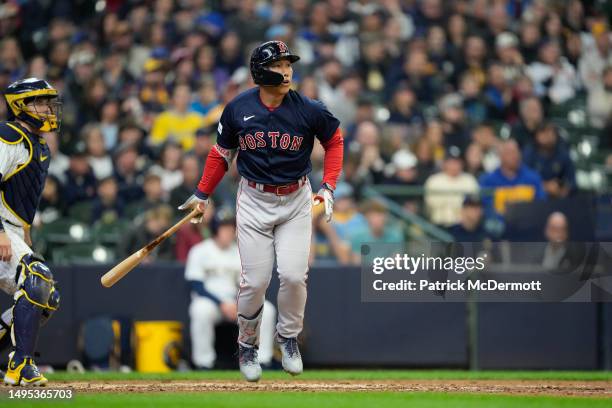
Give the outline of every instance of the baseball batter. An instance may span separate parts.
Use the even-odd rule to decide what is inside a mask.
[[[238,298],[239,362],[241,372],[248,381],[257,381],[261,376],[261,367],[258,360],[259,333],[265,293],[270,281],[275,260],[280,280],[277,309],[278,315],[275,338],[281,348],[283,369],[294,376],[304,370],[296,338],[302,329],[307,290],[306,285],[311,237],[311,224],[313,199],[311,186],[306,176],[311,170],[310,157],[316,137],[325,149],[323,182],[315,198],[316,203],[324,203],[327,222],[331,220],[333,204],[333,191],[342,167],[343,141],[338,121],[320,102],[309,99],[292,90],[292,64],[300,58],[290,53],[286,44],[280,41],[269,41],[258,46],[251,55],[250,66],[251,75],[258,86],[240,94],[225,107],[219,123],[217,143],[209,154],[201,180],[195,192],[179,209],[197,208],[203,213],[211,195],[237,154],[237,169],[241,176],[237,200],[237,237],[242,269]],[[202,214],[193,221],[201,222]]]
[[[41,134],[58,129],[60,104],[57,90],[42,79],[28,78],[9,85],[4,94],[8,107],[9,121],[0,123],[0,288],[14,298],[13,307],[1,315],[0,322],[0,342],[10,332],[14,349],[9,355],[8,369],[4,377],[4,383],[14,385],[44,385],[48,381],[39,371],[33,359],[39,328],[59,306],[59,294],[54,285],[53,275],[42,258],[34,254],[30,247],[29,227],[33,220],[45,182],[50,160],[50,150]]]

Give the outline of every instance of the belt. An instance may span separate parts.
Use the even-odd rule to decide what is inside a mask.
[[[277,196],[281,196],[288,195],[296,191],[306,183],[308,177],[304,176],[301,179],[292,183],[281,185],[273,185],[257,183],[253,181],[247,180],[247,183],[249,187],[255,188],[261,191],[276,194]]]

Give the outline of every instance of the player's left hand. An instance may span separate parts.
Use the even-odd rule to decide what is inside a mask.
[[[179,210],[189,210],[196,209],[201,212],[190,220],[191,223],[197,224],[202,222],[204,217],[204,213],[209,203],[209,199],[201,199],[195,195],[191,195],[185,202],[178,207]]]
[[[325,218],[328,223],[331,221],[333,212],[333,204],[334,202],[333,191],[324,187],[319,190],[319,192],[313,197],[314,205],[318,205],[322,203],[324,204],[325,212]]]

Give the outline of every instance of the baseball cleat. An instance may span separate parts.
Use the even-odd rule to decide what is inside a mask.
[[[258,360],[257,351],[257,347],[253,346],[244,346],[241,344],[239,344],[239,361],[240,371],[246,380],[250,382],[257,382],[261,378],[262,370]]]
[[[46,385],[48,381],[47,378],[42,375],[31,357],[24,357],[20,359],[14,358],[14,352],[11,352],[9,356],[9,361],[7,371],[4,377],[4,383],[9,385],[18,386],[42,386]]]
[[[286,338],[278,334],[276,336],[276,340],[280,348],[282,355],[282,365],[284,370],[291,375],[300,375],[303,371],[303,365],[297,341],[297,338]]]

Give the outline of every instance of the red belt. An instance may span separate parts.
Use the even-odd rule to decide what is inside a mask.
[[[287,184],[281,185],[272,185],[256,183],[256,182],[248,180],[248,186],[252,187],[264,192],[273,193],[279,196],[289,195],[297,190],[305,184],[307,179],[305,175],[299,180],[295,182]]]

